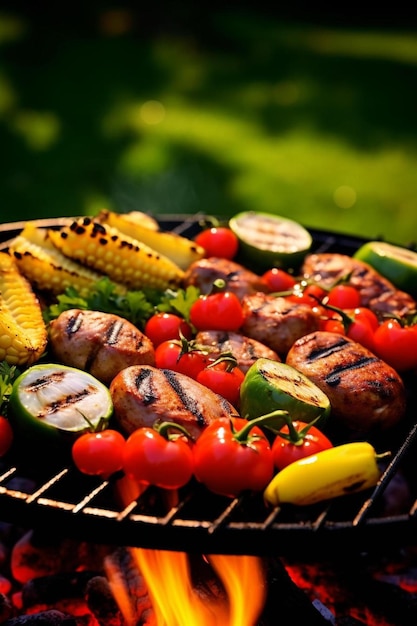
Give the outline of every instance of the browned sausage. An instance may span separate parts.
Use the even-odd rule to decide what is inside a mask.
[[[122,368],[135,364],[154,364],[155,360],[154,347],[151,341],[135,326],[126,319],[113,314],[89,310],[71,309],[60,314],[58,318],[50,322],[49,329],[49,337],[52,349],[56,357],[63,363],[89,372],[107,385]]]
[[[214,257],[199,260],[193,263],[186,272],[182,282],[184,286],[192,285],[198,287],[203,294],[209,293],[212,289],[214,281],[218,279],[224,280],[228,291],[234,292],[240,297],[248,293],[254,293],[258,291],[268,291],[266,284],[262,281],[261,277],[243,266],[231,260]]]
[[[246,372],[253,363],[259,358],[266,358],[277,361],[281,361],[277,353],[267,346],[256,340],[243,335],[237,332],[215,330],[199,331],[195,338],[197,345],[207,347],[210,351],[210,355],[218,356],[222,353],[230,352],[235,358],[241,370]]]
[[[364,262],[346,255],[334,253],[317,253],[306,256],[302,270],[303,276],[326,286],[330,286],[345,276],[350,284],[358,289],[361,299],[361,305],[371,308],[380,318],[387,313],[400,316],[416,310],[416,301],[408,294],[399,290],[389,281]]]
[[[196,381],[185,375],[171,370],[161,369],[145,365],[127,367],[113,379],[110,388],[114,406],[115,416],[122,429],[129,434],[141,426],[151,427],[158,420],[175,422],[186,428],[192,437],[197,438],[205,428],[217,418],[237,415],[236,410],[224,399]]]
[[[402,379],[396,371],[361,345],[344,336],[334,333],[319,331],[307,335],[296,341],[288,353],[286,362],[312,380],[328,397],[331,403],[332,413],[347,428],[359,434],[363,434],[392,427],[401,420],[405,412],[406,404],[405,388]]]
[[[266,345],[281,356],[285,356],[292,345],[299,337],[318,329],[320,320],[317,313],[308,304],[296,304],[283,297],[276,297],[270,294],[258,293],[257,294],[245,296],[242,301],[245,320],[240,330],[244,334]]]

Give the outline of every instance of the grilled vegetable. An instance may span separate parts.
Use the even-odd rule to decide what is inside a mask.
[[[354,255],[354,258],[362,261],[368,264],[383,276],[394,284],[398,289],[403,290],[415,297],[417,296],[417,252],[409,249],[384,242],[375,241],[371,241],[362,245]]]
[[[172,261],[148,246],[112,227],[103,225],[89,217],[84,217],[76,220],[59,231],[49,230],[48,234],[54,245],[66,256],[100,272],[108,275],[111,280],[121,283],[130,289],[140,289],[146,287],[150,287],[163,290],[167,288],[177,286],[183,278],[183,271]]]
[[[381,475],[381,471],[378,465],[378,456],[372,445],[367,442],[353,442],[333,447],[296,461],[287,466],[276,474],[264,491],[264,500],[275,507],[283,503],[290,503],[296,505],[309,505],[322,501],[365,490],[376,485]]]
[[[190,264],[204,256],[205,252],[204,248],[195,242],[176,233],[157,230],[149,228],[145,219],[138,218],[137,213],[119,214],[108,210],[104,210],[98,215],[97,220],[104,225],[116,228],[125,235],[132,237],[167,257],[183,270],[186,270]]]
[[[52,363],[31,366],[15,380],[9,402],[11,411],[10,419],[13,426],[23,441],[36,441],[54,444],[73,442],[81,433],[106,426],[113,412],[113,403],[108,388],[89,373],[67,366]]]
[[[237,214],[229,220],[229,226],[238,238],[240,252],[246,258],[264,271],[272,267],[292,268],[294,269],[298,267],[311,247],[312,243],[312,236],[302,225],[290,219],[272,214],[253,211],[248,211]]]
[[[266,413],[278,410],[288,411],[292,419],[310,422],[318,418],[322,421],[326,420],[330,413],[331,408],[329,399],[324,392],[303,374],[287,364],[260,357],[248,370],[240,389],[240,412],[243,417],[252,420]],[[286,424],[284,419],[282,425]]]
[[[100,279],[102,275],[63,255],[50,241],[47,230],[28,223],[20,234],[9,244],[9,253],[13,255],[19,271],[28,279],[35,289],[57,295],[63,293],[69,286],[77,289],[81,296],[86,295],[94,284]]]
[[[31,285],[25,277],[21,275],[12,257],[5,252],[0,252],[0,360],[5,360],[12,365],[31,364],[40,358],[44,351],[47,343],[47,333],[39,302],[32,289]]]

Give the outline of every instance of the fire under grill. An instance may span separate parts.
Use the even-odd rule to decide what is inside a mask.
[[[260,494],[245,494],[233,500],[216,496],[197,483],[191,483],[174,495],[151,488],[127,504],[119,496],[122,477],[113,476],[109,481],[82,475],[70,464],[38,463],[35,453],[33,458],[4,457],[0,463],[0,520],[31,527],[62,529],[63,534],[92,542],[200,553],[291,556],[335,554],[354,543],[356,550],[377,551],[389,540],[389,546],[414,544],[417,530],[417,469],[415,461],[417,426],[414,422],[416,413],[415,382],[410,375],[410,380],[405,380],[408,394],[408,413],[400,426],[373,443],[379,452],[390,450],[392,455],[385,461],[384,474],[375,489],[307,507],[295,507],[288,505],[273,509],[266,506]],[[352,254],[364,241],[359,238],[310,229],[314,239],[314,250]],[[192,237],[200,227],[201,215],[160,219],[161,227]],[[24,225],[15,223],[0,226],[0,248],[7,248],[7,243]],[[41,225],[58,227],[63,220],[40,220]]]

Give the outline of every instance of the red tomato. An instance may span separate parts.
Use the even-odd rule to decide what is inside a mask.
[[[240,399],[240,388],[245,376],[244,372],[237,366],[229,370],[226,362],[218,362],[210,365],[198,373],[197,377],[197,381],[204,385],[228,400],[234,407],[238,407]]]
[[[296,283],[293,290],[293,294],[287,297],[293,302],[298,303],[308,304],[313,307],[318,305],[327,293],[325,290],[318,285],[312,284],[305,285],[302,283]]]
[[[193,455],[191,446],[185,436],[180,435],[172,439],[166,437],[159,433],[156,429],[144,427],[136,430],[127,438],[123,458],[123,468],[127,476],[139,483],[148,484],[167,489],[177,489],[188,483],[193,474]]]
[[[352,321],[348,328],[347,332],[347,336],[358,343],[362,345],[370,351],[374,351],[375,346],[374,337],[375,332],[371,324],[366,317],[359,318],[355,316]]]
[[[400,372],[410,370],[417,368],[417,335],[416,326],[402,326],[400,322],[396,319],[389,319],[382,322],[374,333],[374,351],[379,357],[396,370]]]
[[[377,317],[371,310],[364,307],[359,307],[352,309],[339,309],[335,306],[333,310],[329,309],[327,313],[329,316],[327,319],[323,317],[320,324],[320,329],[326,331],[333,332],[347,336],[372,351],[374,350],[374,331],[380,325]]]
[[[198,373],[206,367],[209,362],[209,358],[206,353],[198,349],[194,349],[189,345],[185,350],[180,341],[173,340],[169,340],[163,342],[156,347],[155,352],[155,366],[164,369],[168,369],[182,373],[192,378],[196,379]]]
[[[194,447],[194,473],[197,479],[214,493],[230,497],[235,497],[245,490],[262,491],[273,477],[274,469],[272,453],[268,440],[260,428],[253,425],[243,418],[218,418],[205,429],[198,439]]]
[[[379,324],[378,318],[374,312],[370,309],[366,307],[357,307],[353,309],[347,309],[346,312],[356,320],[354,321],[367,321],[371,327],[374,331],[378,328]]]
[[[344,335],[346,334],[344,325],[342,321],[334,318],[322,319],[320,326],[320,329],[327,332],[331,332],[339,334]]]
[[[192,339],[192,331],[190,326],[184,319],[177,315],[172,313],[165,313],[161,312],[155,314],[147,320],[144,329],[144,333],[152,342],[155,348],[164,341],[180,338],[180,331],[187,340]]]
[[[212,227],[202,231],[193,239],[196,243],[204,248],[207,257],[217,257],[231,260],[236,256],[239,246],[237,237],[232,230],[226,227]]]
[[[8,451],[11,447],[14,438],[14,434],[12,428],[8,419],[4,416],[0,416],[0,457],[4,456]]]
[[[314,426],[300,421],[294,421],[290,426],[286,425],[280,430],[284,437],[278,434],[272,444],[272,449],[274,464],[277,469],[281,470],[291,463],[305,457],[309,456],[326,449],[332,448],[333,444],[321,431]]]
[[[232,292],[225,291],[201,296],[192,304],[190,311],[190,322],[199,330],[216,330],[237,331],[242,325],[244,321],[244,315],[241,303],[237,295]]]
[[[357,289],[350,285],[344,284],[340,284],[332,288],[327,294],[326,303],[332,306],[337,307],[341,309],[345,309],[359,307],[360,303],[360,295]]]
[[[72,446],[72,458],[77,468],[84,474],[106,477],[122,469],[122,457],[125,444],[125,440],[120,432],[110,429],[106,429],[99,432],[90,432],[82,434],[75,441]]]
[[[272,268],[264,273],[262,276],[262,280],[265,282],[268,288],[272,292],[285,292],[293,289],[293,288],[296,283],[296,279],[290,274],[282,269],[278,268]]]

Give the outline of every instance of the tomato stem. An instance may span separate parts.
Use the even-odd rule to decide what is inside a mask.
[[[281,416],[283,417],[288,428],[288,433],[283,433],[280,428],[279,430],[271,428],[275,435],[279,436],[284,439],[296,446],[301,446],[305,440],[306,436],[313,425],[319,421],[321,417],[321,415],[318,416],[313,420],[305,424],[305,426],[299,430],[294,426],[294,423],[289,414]]]
[[[282,423],[282,418],[288,417],[288,412],[283,410],[276,410],[272,412],[253,419],[248,421],[248,422],[241,430],[234,432],[234,438],[237,442],[244,443],[248,443],[250,440],[250,431],[256,426],[273,428],[273,425],[277,426],[278,423]]]
[[[230,372],[238,365],[236,357],[234,356],[232,352],[224,352],[219,355],[216,360],[212,362],[207,365],[207,369],[214,368],[221,363],[225,363],[225,371]]]
[[[164,421],[159,423],[155,423],[153,427],[158,433],[166,439],[171,441],[176,439],[183,434],[189,441],[194,441],[194,439],[191,435],[186,428],[181,425],[174,422]],[[178,431],[173,434],[172,430]]]

